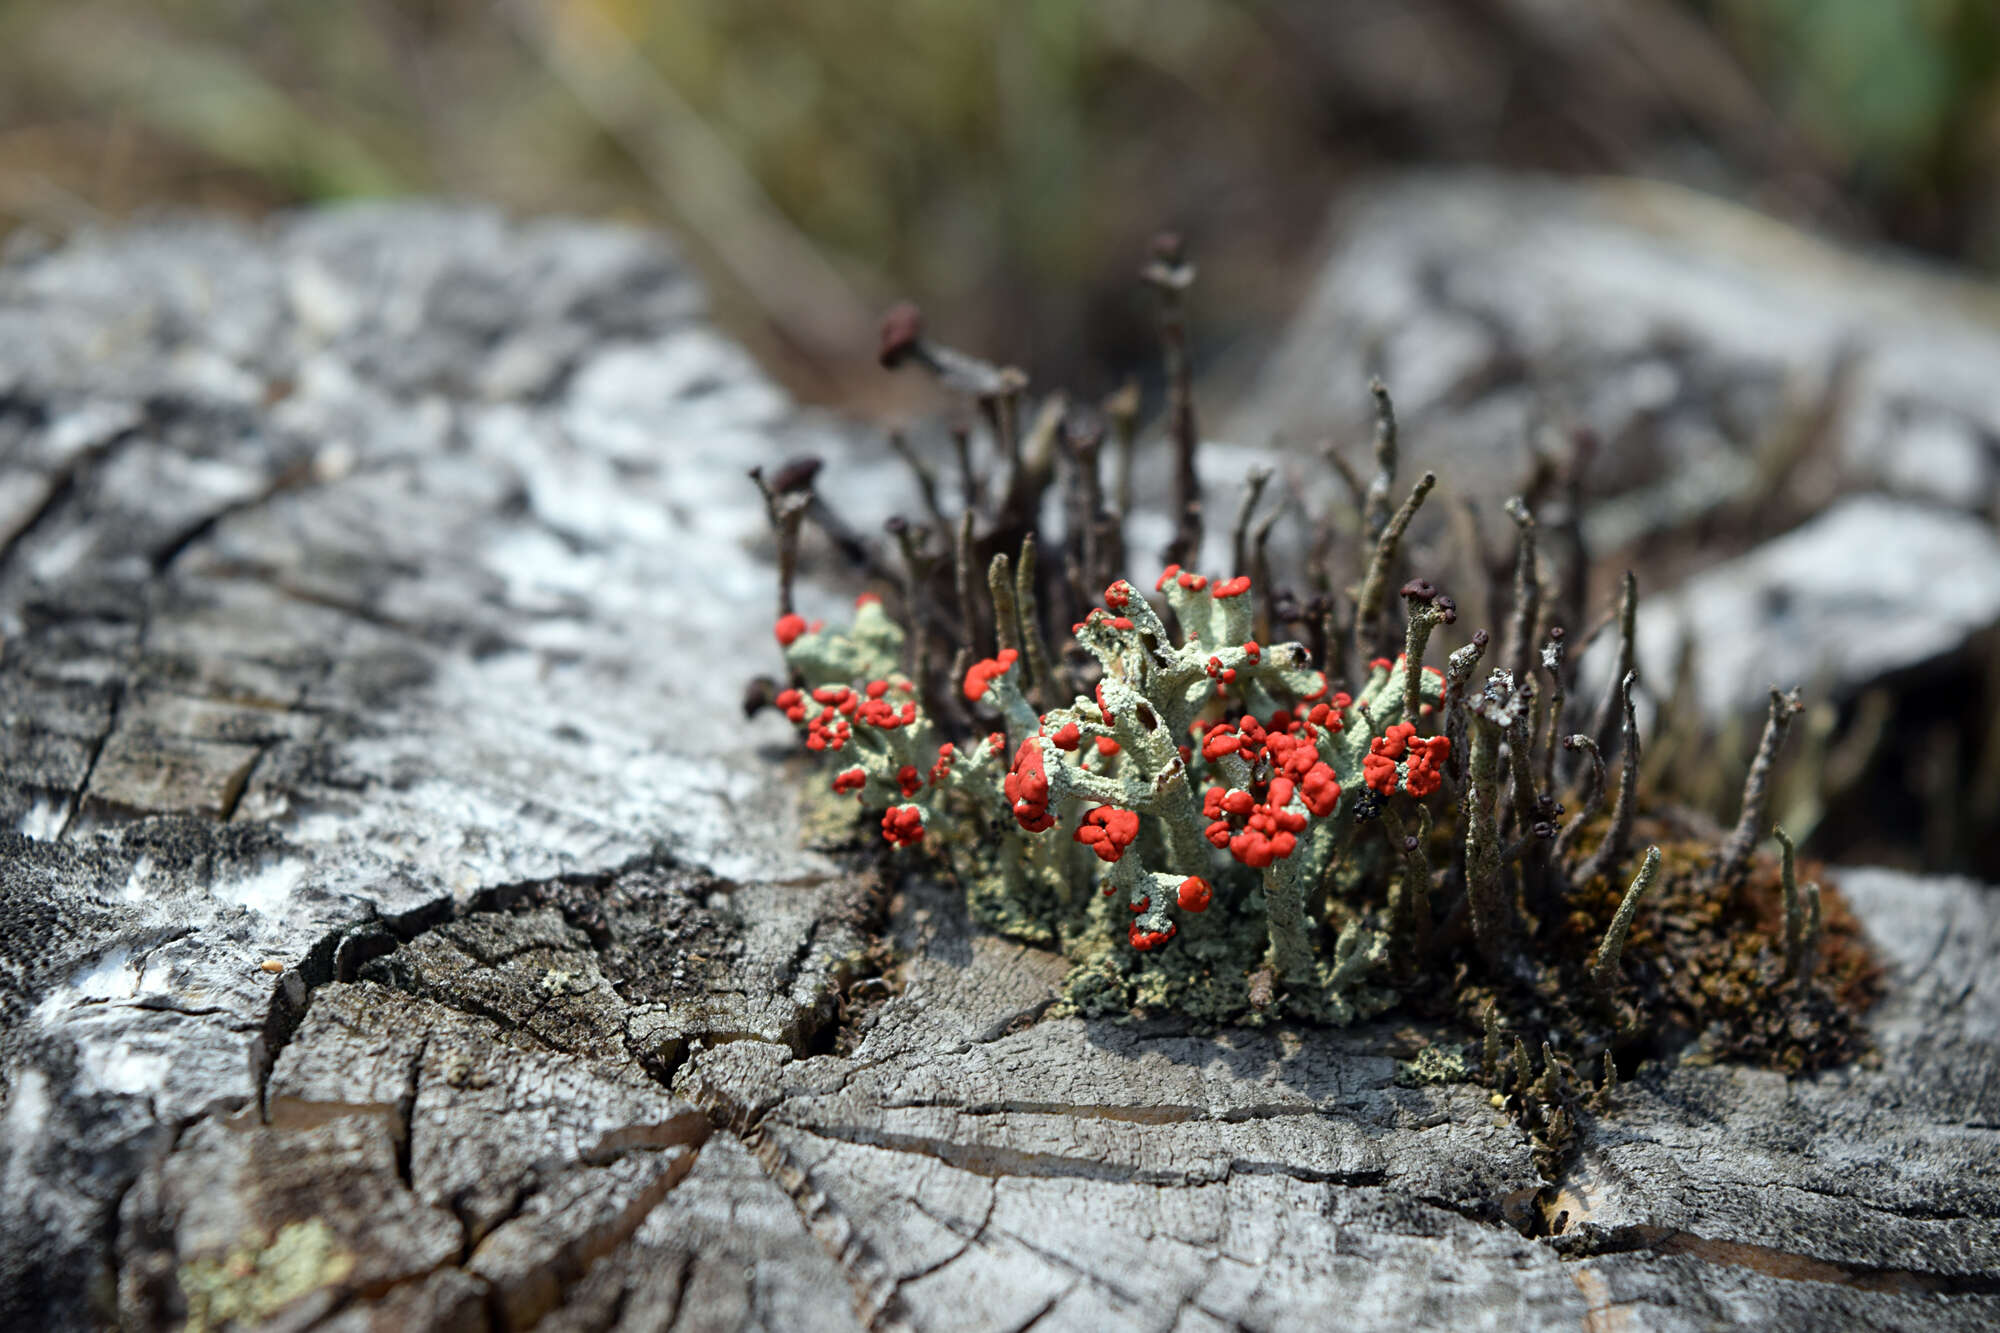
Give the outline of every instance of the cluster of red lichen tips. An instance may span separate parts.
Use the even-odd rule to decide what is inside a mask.
[[[851,737],[853,723],[889,730],[914,725],[919,711],[914,700],[904,700],[899,706],[884,698],[894,686],[880,679],[868,682],[862,691],[836,685],[821,686],[807,692],[791,687],[775,695],[774,705],[794,723],[804,723],[807,729],[804,744],[809,750],[841,750]],[[807,698],[822,707],[809,713]],[[835,791],[844,791],[837,778]]]
[[[921,809],[914,805],[891,806],[884,814],[881,826],[885,840],[899,847],[911,845],[921,840],[924,835],[923,813]]]
[[[1145,698],[1144,656],[1113,658],[1130,649],[1092,635],[1129,635],[1141,623],[1158,632],[1144,601],[1130,583],[1119,579],[1104,590],[1104,604],[1075,628],[1108,669],[1090,701],[1040,715],[1038,730],[1017,740],[1000,783],[1008,811],[1023,832],[1039,835],[1057,826],[1057,802],[1078,789],[1067,776],[1102,769],[1132,795],[1111,801],[1099,796],[1072,828],[1070,837],[1108,868],[1107,896],[1137,875],[1152,891],[1134,890],[1129,940],[1138,951],[1152,950],[1174,938],[1178,928],[1152,905],[1164,887],[1178,910],[1199,913],[1209,908],[1215,891],[1203,876],[1134,871],[1125,859],[1138,846],[1154,774],[1139,770],[1107,730],[1116,723],[1104,689],[1113,676]],[[1312,693],[1263,717],[1237,707],[1218,720],[1196,720],[1189,728],[1194,745],[1177,744],[1181,765],[1197,764],[1208,776],[1199,800],[1206,841],[1244,866],[1263,871],[1296,855],[1314,821],[1334,816],[1344,791],[1333,764],[1330,738],[1348,728],[1355,702],[1347,693],[1332,693],[1323,674]],[[979,765],[1009,753],[1006,733],[994,732],[963,755],[950,741],[937,746],[935,761],[911,751],[920,714],[913,683],[892,672],[888,679],[782,690],[774,701],[803,731],[808,750],[841,750],[859,741],[860,759],[833,775],[833,791],[865,801],[890,799],[880,824],[883,840],[901,849],[922,842],[930,819],[947,815],[924,791],[974,779]],[[1371,740],[1360,774],[1373,799],[1400,791],[1420,799],[1438,790],[1450,742],[1442,737],[1419,738],[1407,720]],[[1238,677],[1251,698],[1267,685],[1273,649],[1249,640],[1181,649],[1186,663],[1204,668],[1215,702],[1237,694]],[[963,669],[964,699],[1022,717],[1013,687],[994,692],[1023,659],[1008,647]],[[1173,566],[1158,581],[1184,611],[1189,594],[1224,600],[1245,596],[1249,578],[1210,579]],[[775,626],[776,637],[789,648],[822,625],[788,613]],[[1378,659],[1372,671],[1394,665]]]
[[[1044,768],[1042,750],[1035,737],[1028,737],[1018,748],[1012,766],[1003,781],[1003,792],[1020,826],[1028,832],[1042,832],[1054,826],[1055,820],[1049,809],[1049,780]]]
[[[809,633],[819,633],[824,627],[824,621],[815,620],[809,624],[802,616],[796,613],[786,613],[778,618],[774,626],[774,634],[780,646],[788,648],[801,637]]]
[[[1073,835],[1076,842],[1091,846],[1101,861],[1114,864],[1138,836],[1140,824],[1137,812],[1101,804],[1087,813]]]
[[[1413,797],[1427,797],[1438,789],[1442,779],[1443,764],[1450,751],[1450,739],[1442,736],[1416,738],[1414,724],[1405,722],[1394,725],[1370,742],[1370,752],[1363,759],[1364,783],[1383,796],[1393,794],[1399,787]]]
[[[1331,766],[1320,755],[1316,742],[1320,730],[1337,731],[1344,723],[1340,713],[1350,701],[1341,693],[1329,704],[1319,704],[1302,717],[1283,710],[1273,715],[1269,728],[1250,715],[1206,728],[1202,735],[1202,756],[1213,764],[1227,754],[1239,757],[1255,773],[1269,773],[1269,779],[1241,789],[1214,784],[1203,793],[1203,816],[1211,821],[1204,832],[1208,840],[1244,865],[1259,869],[1291,856],[1307,826],[1307,814],[1290,808],[1295,796],[1310,815],[1323,818],[1334,812],[1342,790]]]
[[[963,685],[963,691],[966,698],[975,702],[982,698],[993,681],[1010,670],[1018,659],[1018,651],[1010,648],[1002,650],[995,658],[984,659],[972,664],[968,670]]]

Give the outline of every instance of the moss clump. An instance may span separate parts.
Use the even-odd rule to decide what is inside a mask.
[[[1714,844],[1668,818],[1639,821],[1640,835],[1662,846],[1664,870],[1660,884],[1635,920],[1624,950],[1624,978],[1632,1019],[1618,1029],[1613,1042],[1621,1055],[1658,1055],[1685,1049],[1690,1058],[1737,1060],[1798,1074],[1844,1062],[1858,1052],[1864,1039],[1857,1019],[1880,996],[1881,974],[1856,920],[1831,881],[1825,885],[1819,966],[1809,985],[1797,986],[1787,974],[1780,862],[1769,856],[1754,857],[1740,880],[1722,883],[1709,874]],[[1618,887],[1601,876],[1579,887],[1555,927],[1551,954],[1567,958],[1600,937],[1618,903]]]
[[[1523,949],[1541,962],[1509,979],[1478,978],[1461,969],[1456,980],[1436,969],[1406,993],[1415,1012],[1456,1021],[1475,1032],[1490,1021],[1501,1038],[1501,1064],[1482,1073],[1488,1085],[1509,1090],[1511,1107],[1551,1091],[1537,1076],[1525,1083],[1515,1076],[1510,1043],[1519,1040],[1530,1053],[1548,1042],[1566,1071],[1556,1084],[1571,1103],[1582,1083],[1603,1090],[1623,1070],[1654,1058],[1737,1061],[1800,1074],[1846,1062],[1866,1045],[1860,1018],[1880,995],[1881,974],[1856,921],[1831,884],[1824,887],[1825,918],[1819,967],[1803,986],[1788,976],[1778,859],[1756,855],[1736,884],[1718,882],[1712,873],[1714,844],[1679,819],[1639,819],[1636,832],[1661,852],[1661,872],[1634,916],[1619,958],[1616,989],[1607,997],[1593,987],[1589,966],[1616,913],[1626,888],[1606,874],[1582,881],[1546,920],[1528,922]],[[1579,851],[1590,851],[1594,837],[1584,837]],[[1570,1127],[1557,1120],[1562,1143]]]

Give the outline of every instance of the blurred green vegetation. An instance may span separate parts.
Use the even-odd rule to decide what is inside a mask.
[[[2000,5],[1991,0],[1711,0],[1702,6],[1726,42],[1769,89],[1776,109],[1816,142],[1850,193],[1896,238],[1991,269],[2000,268],[2000,19]]]
[[[804,393],[833,400],[864,391],[869,312],[913,292],[952,336],[1090,390],[1151,356],[1145,311],[1128,282],[1146,237],[1165,224],[1188,232],[1204,265],[1209,363],[1256,347],[1293,300],[1330,202],[1363,172],[1429,162],[1668,175],[1849,236],[1905,242],[1957,261],[2000,268],[2000,7],[1991,0],[1566,0],[869,0],[15,0],[0,8],[0,225],[56,230],[169,205],[253,212],[308,201],[417,191],[668,224],[711,277],[724,318]]]

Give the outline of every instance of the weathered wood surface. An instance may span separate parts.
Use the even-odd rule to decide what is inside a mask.
[[[1990,975],[2000,913],[1976,885],[1850,871],[1842,883],[1896,971],[1871,1064],[1798,1082],[1736,1068],[1642,1070],[1560,1181],[1539,1178],[1522,1135],[1471,1086],[1399,1087],[1394,1066],[1423,1036],[1402,1027],[1219,1033],[1047,1017],[1060,963],[972,928],[944,888],[879,885],[802,846],[782,724],[740,722],[740,679],[768,663],[768,567],[747,466],[809,448],[839,459],[840,500],[864,523],[895,503],[878,448],[799,416],[702,322],[690,280],[657,242],[611,229],[402,208],[313,215],[252,232],[203,222],[90,240],[1,269],[0,744],[0,1325],[363,1329],[1627,1327],[1989,1327],[2000,1315],[2000,984]],[[872,977],[878,931],[895,949],[888,976]]]

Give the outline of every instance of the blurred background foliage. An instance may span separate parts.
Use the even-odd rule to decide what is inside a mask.
[[[1164,224],[1187,232],[1205,268],[1203,324],[1211,366],[1256,354],[1287,313],[1339,191],[1371,170],[1437,162],[1679,179],[1853,240],[1894,242],[1989,271],[2000,267],[2000,3],[1975,0],[875,0],[13,0],[0,6],[0,227],[55,232],[174,205],[253,212],[309,201],[416,191],[667,224],[710,278],[723,319],[801,394],[851,405],[881,385],[865,369],[873,310],[915,293],[953,338],[1091,392],[1153,358],[1148,318],[1129,281],[1146,238]]]

